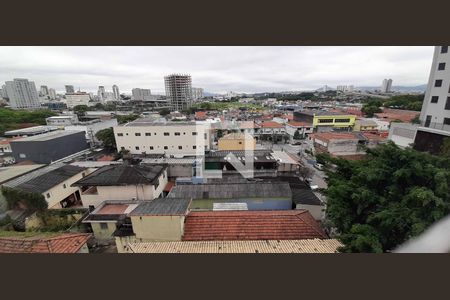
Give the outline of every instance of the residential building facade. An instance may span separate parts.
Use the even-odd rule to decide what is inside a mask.
[[[66,93],[66,103],[68,108],[72,108],[78,105],[89,105],[89,103],[91,99],[89,94],[84,92],[78,92],[76,93],[72,93],[70,94]]]
[[[5,82],[5,86],[11,108],[16,109],[35,109],[40,108],[39,96],[34,82],[28,80],[28,79],[17,78],[12,81]]]

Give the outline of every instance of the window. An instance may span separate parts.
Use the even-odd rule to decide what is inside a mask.
[[[182,146],[178,146],[178,149],[181,150],[182,150]]]
[[[439,96],[432,96],[431,99],[431,103],[438,103]]]
[[[86,175],[84,171],[82,174],[82,177],[85,177]]]
[[[437,87],[441,87],[442,85],[442,80],[436,80],[435,83],[435,85],[433,86]]]
[[[125,147],[122,146],[121,149],[122,151],[125,150]]]
[[[168,150],[168,146],[164,146],[164,149],[167,150]]]
[[[192,135],[195,136],[197,135],[197,132],[192,132]]]
[[[204,138],[206,141],[207,137],[207,133],[204,133]]]
[[[151,133],[147,133],[149,132],[145,133],[145,136],[151,136]]]
[[[349,123],[350,121],[350,119],[348,118],[344,119],[335,119],[335,122],[338,123]]]
[[[319,123],[333,123],[333,119],[319,119],[319,121],[318,119]]]
[[[141,133],[135,133],[135,136],[141,136]]]
[[[444,125],[450,125],[450,118],[444,118],[444,122],[443,120]]]
[[[63,188],[66,189],[67,187],[67,185],[65,184],[63,184]]]
[[[445,108],[445,110],[450,110],[450,97],[447,97]]]
[[[441,53],[447,53],[448,51],[448,46],[441,46]]]
[[[180,132],[175,132],[174,135],[176,136],[180,136]]]
[[[446,63],[439,63],[438,68],[438,70],[445,70]]]
[[[123,133],[118,133],[117,136],[123,136]]]
[[[127,136],[130,134],[126,133]]]
[[[135,149],[138,150],[140,149],[139,146],[135,146]]]
[[[238,144],[241,145],[242,143],[243,142],[239,141]]]
[[[194,148],[192,149],[196,149],[196,145],[191,146]]]
[[[104,230],[108,229],[108,227],[107,223],[102,223],[104,222],[100,223],[100,227],[103,231]]]
[[[170,135],[169,132],[164,132],[164,136],[169,136]]]
[[[426,117],[426,121],[425,122],[424,127],[429,127],[430,125],[432,116],[431,115],[427,115]]]
[[[48,198],[50,198],[50,193],[47,193],[46,196]]]

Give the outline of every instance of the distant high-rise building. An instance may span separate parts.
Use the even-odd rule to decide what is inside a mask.
[[[392,81],[393,83],[392,79],[384,79],[382,83],[381,90],[382,93],[390,93],[392,90]]]
[[[98,89],[97,95],[100,102],[102,102],[106,100],[105,98],[106,98],[105,92],[106,94],[105,87],[103,86],[99,86]]]
[[[51,88],[48,90],[48,94],[50,98],[50,100],[56,100],[57,98],[56,92],[55,89]]]
[[[189,75],[172,74],[165,77],[165,82],[166,96],[169,103],[172,111],[181,111],[190,108],[192,104],[192,95],[191,76]]]
[[[41,85],[40,88],[40,95],[43,96],[47,96],[49,95],[49,91],[47,86],[45,85]]]
[[[149,89],[133,88],[132,91],[132,100],[143,101],[152,99],[151,90]]]
[[[347,92],[353,92],[354,90],[354,86],[352,85],[339,85],[341,86],[337,86],[336,90],[338,91]]]
[[[40,107],[39,97],[38,93],[36,89],[35,83],[26,79],[15,79],[12,81],[5,82],[6,92],[9,98],[10,105],[14,109],[31,109]]]
[[[203,97],[203,88],[196,88],[192,87],[192,96],[193,100],[195,100],[202,99]]]
[[[73,94],[75,91],[74,86],[72,85],[65,85],[65,88],[66,94]]]
[[[8,97],[6,89],[6,85],[2,85],[1,94],[0,96],[4,98],[5,99],[9,98]]]
[[[78,105],[86,105],[88,106],[91,99],[89,94],[88,94],[84,92],[76,92],[78,93],[66,94],[66,104],[68,108],[72,108]]]
[[[114,96],[115,101],[116,100],[120,100],[120,96],[119,89],[117,85],[113,85],[112,88]]]

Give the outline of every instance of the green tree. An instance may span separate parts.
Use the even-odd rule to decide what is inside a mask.
[[[419,114],[415,116],[411,121],[412,124],[420,124],[420,118],[419,120],[420,115]]]
[[[328,187],[326,191],[327,201],[327,218],[337,230],[339,239],[343,242],[344,246],[341,250],[345,252],[384,252],[389,251],[413,237],[418,235],[435,222],[450,213],[450,159],[436,156],[409,149],[402,150],[391,142],[373,149],[368,149],[366,158],[361,161],[350,161],[328,157],[329,161],[336,165],[335,171],[326,170]]]
[[[441,147],[441,153],[443,157],[448,158],[450,159],[450,139],[449,137],[445,137],[447,138],[444,138],[443,143]]]
[[[159,110],[159,114],[162,116],[165,116],[170,114],[170,109],[166,108],[162,108],[164,109]]]
[[[111,128],[108,128],[98,131],[95,135],[98,140],[102,142],[103,147],[111,149],[116,149],[116,145],[114,133],[112,126]]]
[[[73,109],[74,113],[80,118],[84,117],[86,113],[89,109],[87,105],[77,105],[73,107]]]
[[[382,112],[382,111],[379,104],[381,104],[381,102],[375,101],[371,102],[370,102],[364,105],[363,106],[361,110],[368,118],[373,117],[375,113],[377,113]]]
[[[135,114],[131,114],[133,115],[118,115],[117,118],[119,124],[122,124],[130,122],[135,120],[139,118],[139,115]]]

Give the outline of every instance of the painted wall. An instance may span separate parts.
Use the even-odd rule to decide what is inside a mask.
[[[296,209],[305,209],[309,211],[316,221],[317,220],[323,220],[325,213],[324,208],[325,210],[325,206],[317,205],[313,205],[297,204],[296,207]]]
[[[131,219],[133,227],[133,230],[137,238],[149,241],[181,241],[184,229],[184,216],[132,216]]]
[[[112,222],[102,222],[107,225],[107,229],[102,229],[100,224],[102,223],[100,222],[91,222],[91,225],[95,238],[101,240],[109,240],[114,239],[113,234],[116,229],[116,222],[114,221]]]
[[[240,139],[225,139],[221,138],[218,142],[218,150],[252,150],[256,148],[256,141],[254,138],[245,140],[244,138]]]

